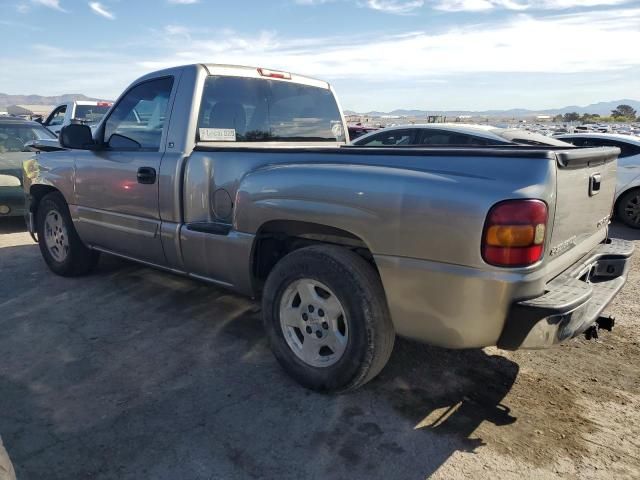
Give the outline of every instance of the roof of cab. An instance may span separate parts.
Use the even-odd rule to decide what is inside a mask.
[[[330,88],[330,83],[314,78],[276,69],[270,69],[267,67],[257,67],[236,65],[218,64],[204,64],[203,66],[207,69],[210,75],[216,75],[239,76],[251,78],[257,78],[292,82],[322,88]],[[280,79],[263,76],[260,72],[260,68],[268,69],[274,72],[284,72],[290,75],[291,79]]]
[[[330,84],[324,81],[286,71],[292,77],[289,79],[283,79],[264,76],[260,74],[259,69],[268,67],[257,67],[208,63],[206,64],[191,64],[175,66],[150,72],[136,79],[134,83],[137,83],[161,76],[165,76],[174,75],[178,72],[190,69],[205,69],[208,75],[216,75],[266,79],[277,81],[289,82],[317,87],[319,88],[330,89]],[[274,72],[282,72],[281,70],[271,69],[267,69]]]

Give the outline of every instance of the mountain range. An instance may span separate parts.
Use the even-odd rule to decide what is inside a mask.
[[[580,114],[589,113],[603,116],[608,115],[619,105],[624,104],[632,106],[636,111],[640,112],[640,100],[621,99],[612,101],[600,102],[584,106],[573,105],[560,108],[535,110],[520,108],[501,110],[486,110],[482,111],[464,110],[424,110],[398,109],[388,112],[375,111],[363,112],[357,112],[350,110],[345,110],[345,114],[359,114],[378,117],[385,116],[416,117],[423,117],[430,115],[463,116],[461,115],[496,117],[526,117],[538,115],[555,115],[576,112]],[[25,95],[10,95],[0,92],[0,107],[5,107],[11,105],[55,105],[76,100],[104,100],[89,97],[82,94],[65,94],[57,96]]]
[[[89,97],[82,94],[65,94],[57,96],[25,95],[9,95],[4,93],[0,93],[0,107],[6,107],[12,105],[56,105],[72,101],[81,100],[93,101],[102,100]]]
[[[345,109],[345,114],[360,114],[374,117],[389,116],[414,117],[424,117],[430,115],[465,116],[463,115],[476,116],[499,117],[526,117],[538,115],[555,115],[576,112],[580,114],[588,113],[591,114],[598,114],[602,116],[610,115],[612,111],[619,105],[624,104],[629,105],[640,113],[640,101],[628,99],[618,100],[594,103],[586,106],[579,106],[573,105],[560,108],[535,110],[521,108],[517,108],[504,110],[486,110],[482,111],[462,110],[417,110],[399,109],[388,112],[373,111],[367,112],[356,112]]]

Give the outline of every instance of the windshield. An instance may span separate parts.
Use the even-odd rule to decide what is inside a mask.
[[[75,109],[74,119],[79,120],[88,124],[94,124],[99,122],[109,109],[111,107],[108,105],[77,105]]]
[[[518,129],[495,129],[490,131],[510,142],[526,145],[541,146],[573,147],[573,145],[551,137]]]
[[[332,92],[328,89],[274,80],[237,77],[221,77],[211,76],[206,79],[199,115],[199,140],[204,141],[254,142],[275,141],[299,141],[344,142],[345,138],[340,113]]]
[[[4,124],[0,123],[0,153],[11,152],[20,152],[25,150],[24,145],[30,141],[44,139],[54,139],[57,137],[45,128],[39,125],[23,124]]]

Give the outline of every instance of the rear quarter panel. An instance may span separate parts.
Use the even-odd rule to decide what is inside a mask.
[[[259,167],[243,177],[236,189],[234,229],[255,234],[263,224],[272,220],[298,220],[328,225],[348,231],[362,239],[374,254],[407,257],[482,268],[488,267],[481,258],[480,247],[482,231],[487,212],[492,205],[507,198],[541,198],[553,208],[555,193],[553,161],[536,158],[484,158],[457,156],[445,157],[351,155],[339,163],[331,155],[313,154],[296,158],[301,163],[272,164]]]

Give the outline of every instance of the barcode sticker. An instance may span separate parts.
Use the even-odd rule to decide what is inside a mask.
[[[199,128],[199,137],[201,141],[236,141],[236,133],[235,129],[208,128]]]

